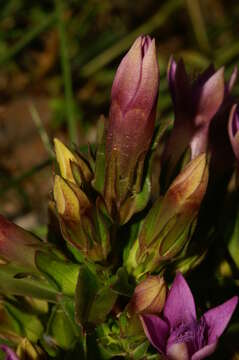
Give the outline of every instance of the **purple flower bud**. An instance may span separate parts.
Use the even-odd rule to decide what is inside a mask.
[[[155,40],[147,36],[139,36],[136,40],[129,51],[122,60],[117,71],[112,88],[111,101],[108,129],[107,133],[106,148],[108,167],[110,167],[112,156],[115,156],[117,164],[117,177],[122,179],[129,178],[134,172],[138,162],[143,159],[148,149],[153,136],[159,81],[159,71],[156,53]]]
[[[234,153],[238,161],[239,159],[239,106],[235,104],[232,108],[230,113],[228,127],[228,131],[230,140],[233,150]]]

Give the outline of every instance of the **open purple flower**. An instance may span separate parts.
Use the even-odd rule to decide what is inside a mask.
[[[0,349],[4,352],[5,352],[6,355],[5,360],[19,360],[19,359],[16,354],[12,349],[7,346],[2,344],[1,346],[0,344]]]
[[[198,320],[197,320],[194,300],[190,289],[181,273],[178,273],[169,292],[165,305],[162,318],[156,315],[141,315],[141,321],[146,335],[152,345],[162,354],[168,359],[173,360],[200,360],[206,358],[214,352],[217,346],[218,340],[229,322],[238,302],[238,297],[235,296],[221,305],[209,310]]]

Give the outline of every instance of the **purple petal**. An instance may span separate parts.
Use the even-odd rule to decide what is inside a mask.
[[[239,106],[235,104],[232,108],[230,113],[228,125],[228,131],[231,144],[235,155],[238,161],[239,159]]]
[[[175,75],[176,77],[177,64],[173,57],[171,56],[169,61],[168,68],[168,81],[169,87],[172,97],[174,104],[175,102]]]
[[[200,349],[200,350],[193,354],[191,360],[201,360],[208,357],[209,356],[216,350],[217,345],[217,341],[215,342]]]
[[[0,345],[0,349],[6,353],[6,355],[5,360],[19,360],[19,359],[15,353],[12,349],[5,345]]]
[[[202,125],[208,122],[215,114],[218,110],[223,100],[224,94],[224,68],[220,68],[219,70],[208,79],[202,87],[199,97],[199,102],[197,110],[197,115],[195,121],[195,125]]]
[[[170,326],[172,327],[176,326],[181,323],[187,324],[192,322],[192,321],[196,320],[196,312],[194,300],[190,289],[187,283],[181,273],[177,273],[171,288],[168,295],[164,309],[164,314],[165,318],[169,321]]]
[[[237,79],[238,74],[238,70],[237,66],[235,66],[228,82],[226,85],[226,87],[229,94],[232,90],[232,89],[234,86]]]
[[[117,102],[122,110],[126,109],[127,106],[134,96],[138,88],[140,80],[141,75],[142,55],[142,51],[141,46],[143,38],[142,35],[136,39],[134,43],[130,49],[122,60],[117,70],[113,84],[112,89],[112,94],[111,92],[112,100],[116,99]]]
[[[238,297],[234,295],[234,297],[222,304],[206,312],[203,316],[206,321],[208,328],[208,344],[212,344],[216,342],[217,340],[221,335],[227,326],[237,305],[238,301]]]
[[[169,328],[167,324],[159,317],[155,315],[141,315],[140,318],[142,324],[146,335],[151,344],[161,353],[165,353],[168,334],[169,332]]]
[[[155,103],[156,98],[157,98],[159,82],[159,70],[157,58],[157,54],[155,44],[154,38],[150,43],[146,52],[143,58],[142,65],[140,82],[135,96],[127,107],[132,108],[137,108],[143,110],[146,117],[148,117]]]
[[[215,72],[215,69],[213,64],[210,64],[207,69],[200,74],[198,76],[195,80],[193,84],[193,89],[195,90],[199,87],[203,86],[207,81],[211,77],[212,77]]]
[[[195,90],[195,94],[199,99],[199,103],[198,101],[196,116],[194,120],[195,127],[195,131],[191,141],[191,158],[193,159],[201,153],[207,151],[208,139],[208,131],[210,123],[213,117],[219,109],[222,103],[224,96],[224,70],[225,69],[221,68],[206,81],[198,90],[199,94]]]

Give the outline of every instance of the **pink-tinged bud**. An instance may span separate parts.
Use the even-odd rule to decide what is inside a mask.
[[[231,144],[235,155],[237,160],[239,160],[239,106],[235,104],[232,108],[230,113],[228,127],[228,131]]]
[[[117,179],[121,179],[122,184],[126,182],[129,188],[130,180],[134,175],[138,163],[144,158],[152,139],[154,129],[157,97],[159,82],[159,71],[155,44],[155,40],[147,36],[140,36],[134,43],[129,51],[121,62],[117,71],[112,88],[110,112],[106,143],[107,163],[108,169],[111,165],[111,160],[113,156],[116,160],[117,172]],[[119,181],[116,180],[119,188]],[[122,194],[122,190],[118,191]]]
[[[137,285],[134,292],[133,296],[128,306],[128,310],[130,314],[156,313],[160,313],[163,309],[165,303],[167,292],[167,286],[163,278],[159,276],[149,276],[144,280]]]
[[[0,215],[0,257],[4,260],[24,267],[35,268],[35,253],[37,249],[42,248],[42,243],[30,233],[21,228],[13,223],[12,223]]]

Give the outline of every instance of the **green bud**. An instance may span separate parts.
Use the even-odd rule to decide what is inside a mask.
[[[84,182],[88,182],[92,179],[93,175],[87,160],[78,154],[71,152],[59,139],[54,139],[55,150],[56,154],[56,158],[58,163],[61,176],[65,179],[74,183]]]
[[[158,199],[149,212],[143,224],[138,240],[137,248],[134,247],[134,254],[130,254],[127,260],[128,267],[132,266],[132,260],[129,259],[132,255],[137,264],[138,270],[135,272],[139,275],[139,268],[141,275],[145,272],[152,271],[159,269],[159,265],[165,261],[174,258],[180,253],[191,238],[193,231],[195,227],[200,206],[207,188],[208,174],[208,169],[206,155],[201,154],[189,163],[176,178],[171,185],[163,198]]]
[[[58,175],[56,175],[54,183],[54,197],[58,213],[66,219],[79,220],[80,218],[80,214],[84,213],[87,208],[92,207],[87,197],[83,191],[77,186],[75,184],[69,183]]]

